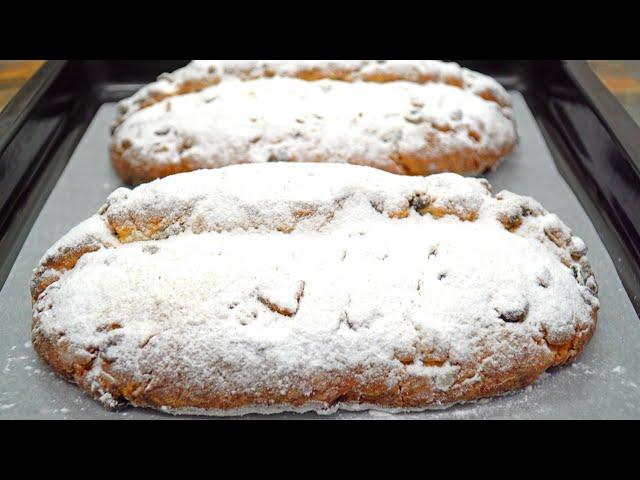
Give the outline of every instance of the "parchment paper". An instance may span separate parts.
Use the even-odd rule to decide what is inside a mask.
[[[496,193],[503,189],[534,197],[550,211],[558,214],[589,247],[589,257],[600,288],[601,311],[595,336],[577,362],[544,375],[535,385],[511,395],[438,411],[395,415],[382,412],[340,412],[330,416],[283,414],[266,417],[252,416],[242,418],[411,419],[516,418],[520,419],[585,418],[640,418],[640,322],[614,268],[614,263],[622,260],[610,258],[584,210],[555,167],[552,157],[522,96],[514,91],[515,112],[521,139],[517,148],[496,171],[487,175]],[[122,185],[108,160],[107,148],[110,124],[115,114],[115,104],[106,104],[101,107],[73,155],[35,223],[0,294],[0,419],[86,419],[181,418],[153,411],[131,408],[117,412],[108,412],[74,386],[57,377],[36,355],[30,344],[31,306],[28,286],[32,270],[46,250],[71,228],[97,211],[111,191]]]

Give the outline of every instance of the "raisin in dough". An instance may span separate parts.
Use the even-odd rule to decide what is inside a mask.
[[[517,139],[510,98],[504,89],[492,79],[450,63],[431,61],[209,61],[201,60],[161,78],[120,103],[110,146],[111,159],[122,178],[128,183],[137,184],[176,173],[241,163],[280,162],[335,162],[365,165],[400,174],[423,175],[440,172],[480,173],[493,166],[512,149]]]
[[[362,410],[373,407],[395,411],[428,409],[500,394],[529,385],[545,370],[576,357],[594,332],[598,310],[597,287],[588,262],[585,244],[555,215],[547,212],[534,200],[504,191],[492,197],[488,182],[447,173],[425,177],[398,176],[367,167],[336,164],[271,164],[237,165],[176,175],[132,189],[121,188],[111,194],[99,212],[61,238],[43,257],[32,279],[34,349],[60,374],[109,407],[129,404],[180,413],[227,415],[253,412]]]

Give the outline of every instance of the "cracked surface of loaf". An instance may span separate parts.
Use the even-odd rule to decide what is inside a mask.
[[[586,256],[586,247],[556,215],[547,212],[535,200],[503,191],[493,196],[487,181],[445,174],[422,177],[402,177],[370,168],[336,164],[275,164],[239,165],[177,175],[136,188],[115,190],[100,211],[52,246],[34,272],[31,289],[34,304],[32,339],[35,350],[59,373],[111,408],[126,403],[180,413],[227,415],[255,412],[302,411],[334,412],[337,408],[356,409],[421,410],[502,394],[532,383],[543,371],[576,357],[594,332],[598,310],[597,287]]]
[[[365,165],[400,174],[419,175],[448,171],[460,173],[480,173],[493,166],[513,148],[517,135],[509,94],[493,79],[453,64],[435,61],[228,61],[200,60],[171,74],[166,74],[131,97],[120,102],[110,145],[111,159],[124,181],[135,184],[176,173],[241,163],[276,162],[335,162]]]

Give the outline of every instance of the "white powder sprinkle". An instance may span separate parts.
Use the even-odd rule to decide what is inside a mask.
[[[176,72],[164,74],[129,98],[119,103],[112,141],[112,155],[123,175],[130,181],[143,181],[168,171],[218,167],[238,163],[276,161],[329,161],[369,165],[395,173],[424,174],[446,171],[477,173],[491,167],[513,147],[516,137],[511,98],[501,85],[490,77],[462,68],[458,64],[429,60],[285,60],[196,60]]]
[[[548,358],[549,350],[542,338],[571,339],[577,330],[593,327],[592,311],[599,304],[587,285],[592,278],[585,257],[575,263],[569,254],[584,245],[559,220],[530,199],[504,192],[492,198],[484,181],[446,174],[423,178],[397,176],[368,168],[334,164],[266,164],[237,166],[174,176],[132,190],[120,189],[112,194],[102,212],[73,230],[44,255],[43,264],[71,248],[91,244],[98,250],[83,255],[71,271],[52,273],[44,266],[37,270],[35,279],[54,274],[59,278],[40,295],[34,307],[37,334],[57,337],[59,333],[88,360],[96,357],[87,350],[100,351],[86,378],[97,379],[107,359],[111,374],[131,375],[153,386],[154,378],[166,381],[176,375],[192,389],[250,392],[261,387],[283,390],[302,387],[296,377],[308,378],[320,372],[343,372],[366,364],[365,376],[388,371],[430,379],[436,391],[446,391],[457,385],[461,364],[478,370],[468,382],[482,381],[483,369],[506,368],[532,357]],[[424,366],[418,358],[425,349],[445,352],[442,366]],[[503,218],[527,211],[516,234],[504,229]],[[116,402],[96,379],[92,387],[104,403]],[[417,211],[426,208],[450,213],[440,218]],[[147,230],[145,219],[162,218],[160,227]],[[407,366],[400,361],[406,354],[416,360]],[[112,229],[130,242],[121,244]]]
[[[286,78],[247,81],[231,80],[197,93],[182,95],[163,101],[127,118],[114,132],[112,144],[129,164],[142,166],[146,162],[165,164],[189,163],[191,169],[214,168],[237,163],[277,161],[325,161],[368,165],[402,174],[409,165],[412,173],[428,174],[430,162],[446,156],[472,151],[488,156],[499,155],[515,143],[516,133],[511,110],[455,87],[437,83],[422,85],[406,82],[352,84],[330,80],[314,82]],[[424,159],[424,165],[404,163],[397,163],[404,157]],[[479,164],[468,171],[482,170],[487,165]]]
[[[231,80],[251,80],[274,77],[285,78],[309,78],[308,72],[315,72],[314,78],[338,78],[355,82],[364,81],[380,82],[380,76],[390,80],[400,80],[418,83],[432,83],[453,84],[479,96],[490,97],[503,107],[510,104],[509,95],[495,80],[485,75],[462,68],[458,64],[431,60],[388,60],[384,61],[364,60],[340,60],[336,61],[316,60],[195,60],[186,66],[172,73],[164,73],[154,82],[144,87],[133,96],[119,103],[119,121],[162,98],[196,90]]]

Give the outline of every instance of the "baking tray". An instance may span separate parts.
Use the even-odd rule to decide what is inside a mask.
[[[439,411],[394,415],[374,411],[361,413],[342,412],[331,416],[283,414],[267,418],[396,419],[529,418],[640,418],[640,323],[632,300],[637,293],[637,283],[621,281],[635,278],[638,265],[632,262],[638,246],[628,239],[636,232],[637,219],[624,215],[637,209],[638,179],[632,143],[626,145],[611,129],[594,104],[609,99],[586,89],[579,81],[581,64],[518,62],[510,66],[474,63],[469,66],[494,75],[512,91],[521,142],[498,170],[487,175],[495,190],[506,189],[534,197],[566,221],[590,247],[589,257],[600,286],[601,312],[597,332],[578,362],[546,374],[529,389],[507,396]],[[0,201],[4,198],[0,261],[6,273],[0,293],[0,418],[55,418],[88,419],[175,418],[162,413],[132,408],[117,412],[108,412],[73,386],[58,378],[38,359],[29,342],[31,310],[28,283],[32,270],[45,250],[64,233],[97,210],[109,193],[122,184],[108,162],[109,126],[115,114],[115,102],[154,77],[147,64],[136,73],[117,62],[49,62],[48,86],[42,78],[17,100],[28,103],[12,113],[22,115],[3,151],[32,137],[30,144],[13,150],[24,157],[26,164],[13,165],[12,175],[21,179],[11,185],[0,175]],[[626,177],[625,190],[611,180],[626,166],[637,175]],[[552,80],[536,87],[534,70]],[[178,67],[179,63],[156,65],[157,72]],[[616,221],[626,221],[625,229],[618,231]],[[608,174],[590,179],[587,174]],[[15,171],[27,166],[21,176]],[[614,207],[617,217],[607,210]],[[625,195],[607,197],[615,192]]]

